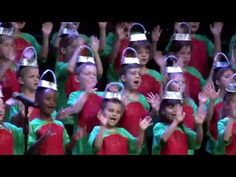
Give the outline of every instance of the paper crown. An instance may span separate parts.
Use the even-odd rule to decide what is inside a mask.
[[[73,27],[69,27],[65,25],[65,26],[61,31],[61,35],[59,36],[71,35],[75,35],[79,36],[79,35],[76,25],[73,24],[73,22],[62,22],[69,25],[73,25]]]
[[[25,48],[23,52],[22,51],[22,55],[19,63],[20,66],[25,66],[38,67],[37,57],[37,53],[34,47],[30,46],[30,47]]]
[[[38,87],[48,88],[53,90],[57,91],[56,77],[53,71],[52,71],[48,69],[45,71],[44,72],[41,77],[39,82]],[[48,80],[43,80],[43,78],[48,72],[52,74],[54,81],[55,82],[46,81]]]
[[[162,98],[163,99],[170,99],[179,100],[183,100],[183,97],[182,92],[180,92],[168,91],[168,88],[171,83],[175,81],[176,81],[180,82],[177,80],[171,80],[167,83],[164,94]]]
[[[3,24],[4,23],[0,22],[0,35],[1,35],[13,36],[14,34],[14,30],[16,30],[12,27],[13,28],[6,28],[2,26]]]
[[[214,58],[214,62],[213,67],[214,69],[219,68],[226,67],[230,66],[230,64],[229,60],[225,54],[221,52],[220,52],[216,54]],[[224,57],[226,61],[219,61],[218,58],[219,60],[219,55],[223,56]]]
[[[137,53],[135,49],[130,47],[128,47],[124,49],[122,53],[121,64],[121,65],[128,64],[140,64],[140,62],[137,56]],[[126,57],[125,55],[127,51],[132,51],[135,55],[135,57]]]
[[[79,54],[77,59],[77,63],[85,63],[90,62],[94,64],[95,64],[94,55],[93,51],[92,50],[89,46],[85,45],[81,45],[83,46],[80,46],[78,50],[79,50]],[[80,53],[81,49],[85,49],[83,48],[87,48],[90,52],[92,54],[92,58],[91,56],[84,56],[80,55]]]
[[[3,98],[4,97],[2,91],[2,86],[0,84],[0,98]]]
[[[187,26],[189,32],[187,33],[174,33],[174,40],[179,41],[191,41],[191,33],[189,24],[185,22],[180,22],[179,25],[183,25]]]
[[[232,80],[236,77],[236,73],[232,75],[231,78],[231,83],[229,83],[226,89],[227,92],[236,93],[236,83],[232,82]]]
[[[167,59],[173,58],[175,61],[173,66],[167,66],[165,71],[167,74],[176,73],[182,73],[183,71],[181,67],[177,66],[176,62],[177,62],[178,59],[173,55],[170,55],[165,58],[165,63],[169,60]]]
[[[129,39],[131,42],[138,41],[142,41],[147,40],[146,34],[146,30],[142,24],[138,23],[134,23],[130,26],[129,31]],[[131,31],[134,26],[140,26],[142,28],[143,32],[132,33]]]
[[[115,98],[120,100],[120,102],[122,97],[121,95],[123,91],[124,87],[123,84],[122,84],[118,82],[112,82],[108,84],[105,89],[105,93],[104,98],[109,99]],[[108,89],[112,86],[116,86],[118,87],[117,91],[111,91]]]

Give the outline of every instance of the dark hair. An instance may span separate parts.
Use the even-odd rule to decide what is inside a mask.
[[[35,66],[36,67],[32,66],[19,66],[19,67],[16,73],[17,74],[17,78],[22,77],[23,77],[23,75],[24,71],[31,68],[38,69],[39,69],[39,68]]]
[[[77,63],[75,69],[75,74],[78,75],[83,71],[81,70],[85,70],[83,69],[87,66],[94,66],[96,69],[96,65],[95,64],[90,62],[85,62],[87,63]]]
[[[224,67],[216,69],[213,71],[212,80],[214,84],[216,92],[219,88],[218,85],[217,86],[216,81],[220,79],[220,77],[228,70],[232,70],[230,71],[234,72],[233,68],[230,66],[226,66],[228,67]]]
[[[141,68],[141,65],[139,64],[133,63],[135,64],[125,64],[121,66],[121,71],[120,75],[126,75],[129,69],[137,68]]]
[[[143,40],[145,41],[138,41],[130,42],[130,45],[129,46],[133,48],[137,51],[141,49],[139,48],[144,48],[150,51],[151,50],[151,46],[148,40]]]
[[[171,43],[169,51],[174,53],[174,54],[178,53],[181,49],[185,47],[189,47],[192,48],[191,41],[179,41],[173,40]]]
[[[228,104],[232,101],[233,97],[235,94],[236,93],[226,92],[223,98],[223,106],[220,112],[220,118],[223,118],[228,116],[229,110],[227,108]]]
[[[104,98],[102,103],[101,108],[103,111],[105,109],[108,103],[111,103],[120,104],[122,109],[122,113],[124,113],[125,107],[125,106],[122,101],[116,98],[108,99]]]
[[[169,123],[167,124],[172,123],[170,122],[172,121],[167,119],[165,114],[162,113],[163,110],[168,106],[173,106],[178,104],[182,105],[183,104],[182,100],[170,99],[164,99],[161,101],[158,117],[158,121],[160,122]]]
[[[78,40],[78,36],[74,34],[70,35],[68,35],[62,36],[60,41],[59,44],[59,48],[65,48],[72,44],[74,40],[75,41],[77,38]]]

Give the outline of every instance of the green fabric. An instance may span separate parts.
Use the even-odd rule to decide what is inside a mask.
[[[224,155],[225,153],[225,148],[231,144],[232,137],[229,141],[225,142],[227,141],[224,141],[224,135],[225,129],[227,126],[230,118],[226,117],[226,118],[220,120],[217,125],[218,131],[218,139],[217,150],[219,151],[217,151],[219,155]],[[234,136],[233,134],[232,136]]]
[[[63,123],[61,121],[55,120],[50,121],[42,120],[38,118],[35,119],[30,122],[30,130],[28,142],[28,148],[34,144],[37,140],[37,132],[41,127],[45,125],[53,122],[53,123],[62,127],[63,127],[64,131],[63,132],[63,141],[64,149],[67,147],[65,147],[69,142],[70,140],[66,130],[64,127]]]
[[[198,107],[197,106],[195,102],[192,98],[188,97],[190,98],[186,98],[188,99],[186,100],[188,105],[192,107],[195,115],[197,112]]]
[[[112,50],[113,47],[117,38],[115,34],[111,32],[109,32],[106,38],[105,48],[104,48],[99,54],[102,59],[107,57],[111,54]]]
[[[204,87],[206,83],[206,82],[202,76],[200,72],[193,67],[191,67],[187,66],[186,68],[186,72],[187,72],[192,75],[198,78],[200,82],[202,88],[203,87]]]
[[[163,148],[164,144],[162,140],[162,137],[163,135],[166,131],[170,125],[163,123],[159,122],[154,126],[153,131],[154,136],[152,150],[152,154],[156,155],[160,155],[161,149]],[[188,138],[189,149],[193,149],[191,150],[197,149],[201,146],[197,144],[196,139],[196,133],[190,129],[183,125],[184,131]],[[177,127],[175,131],[177,130],[183,132],[183,130],[178,127]]]
[[[154,70],[150,69],[148,69],[148,74],[153,77],[155,78],[155,80],[160,82],[164,80],[163,79],[162,75],[158,72]]]
[[[137,94],[139,95],[139,101],[144,107],[148,112],[150,108],[150,106],[145,96],[141,94]]]
[[[229,44],[229,51],[228,56],[231,57],[232,57],[232,52],[233,46],[236,42],[236,34],[234,34],[231,38]]]
[[[4,124],[7,128],[8,129],[12,131],[13,132],[14,146],[14,155],[23,155],[24,153],[24,138],[23,129],[21,128],[19,128],[14,125],[7,122],[4,122]]]
[[[128,144],[129,154],[131,154],[138,153],[137,144],[137,138],[133,137],[128,131],[123,128],[118,128],[118,126],[115,130],[115,132],[111,132],[111,131],[107,129],[104,131],[103,138],[107,137],[113,134],[119,134],[124,137],[128,139]],[[88,141],[90,145],[90,147],[91,145],[96,153],[99,150],[95,148],[94,145],[95,140],[99,132],[101,127],[99,126],[95,126],[97,127],[94,127],[93,131],[90,133]]]
[[[28,33],[26,33],[22,32],[21,34],[21,38],[25,39],[26,41],[30,42],[37,52],[37,54],[40,54],[41,47],[39,43],[37,41],[35,37]]]

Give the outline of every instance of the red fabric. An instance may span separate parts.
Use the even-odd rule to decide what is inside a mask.
[[[208,62],[207,46],[206,45],[203,41],[198,40],[194,38],[192,40],[192,48],[191,59],[189,65],[194,67],[205,77],[207,77],[209,73],[210,69]]]
[[[189,92],[189,96],[197,103],[198,103],[198,94],[201,90],[200,80],[196,77],[187,72],[184,72],[184,76],[186,80],[186,89],[188,94]]]
[[[194,130],[195,126],[194,117],[194,111],[192,107],[186,104],[183,105],[183,110],[185,113],[185,117],[183,121],[184,125],[189,128],[193,130]]]
[[[228,155],[236,155],[236,123],[234,123],[232,133],[232,139],[230,145],[225,148],[225,154]]]
[[[128,139],[124,137],[119,134],[113,134],[104,138],[103,141],[102,147],[100,151],[99,150],[98,155],[128,155]]]
[[[143,119],[147,114],[147,112],[143,106],[140,102],[132,102],[127,105],[127,106],[124,114],[120,121],[120,127],[123,127],[125,129],[135,137],[137,137],[139,132],[139,123],[140,119]]]
[[[179,130],[175,130],[174,132],[165,144],[160,153],[162,155],[188,155],[188,140],[186,134],[182,132]]]
[[[217,140],[218,133],[217,124],[220,118],[220,113],[223,106],[223,102],[222,101],[220,102],[215,105],[214,104],[213,112],[213,116],[209,124],[209,131],[212,137],[216,140]]]
[[[87,133],[90,133],[93,129],[96,126],[100,124],[100,123],[97,117],[97,114],[101,108],[101,106],[103,98],[94,94],[90,94],[86,102],[83,107],[83,108],[78,116],[78,126],[80,127],[84,127],[87,131]]]
[[[18,63],[20,61],[22,54],[26,47],[32,46],[31,45],[31,43],[22,38],[17,38],[13,41],[15,42],[16,54],[17,54],[16,57],[16,62]]]
[[[121,60],[123,51],[127,46],[128,48],[129,42],[129,40],[128,39],[124,39],[122,40],[121,40],[119,49],[117,57],[115,58],[114,67],[116,72],[119,73],[120,73],[121,65]]]
[[[38,155],[64,155],[63,138],[63,127],[58,125],[54,123],[50,123],[45,125],[44,125],[39,129],[37,133],[38,137],[37,137],[38,139],[44,135],[50,129],[53,133],[57,133],[53,135],[46,138],[37,148]]]
[[[77,75],[74,74],[69,74],[69,76],[67,78],[66,84],[66,88],[65,93],[67,98],[69,98],[70,93],[76,91],[80,90],[80,86],[78,82],[75,80],[75,76]]]
[[[15,92],[19,92],[20,90],[20,86],[18,82],[16,74],[9,69],[8,69],[5,74],[3,78],[0,82],[0,83],[2,86],[2,92],[4,96],[3,98],[4,102],[12,97],[12,94]]]
[[[158,93],[159,95],[160,89],[160,84],[157,80],[156,82],[156,79],[148,74],[143,74],[145,75],[141,75],[141,84],[138,88],[137,91],[142,94],[146,97],[148,96],[147,94],[151,92],[154,94]]]
[[[14,143],[13,134],[4,128],[0,128],[0,155],[13,155],[14,151]]]
[[[29,117],[29,120],[32,121],[34,119],[39,117],[40,116],[40,112],[39,108],[33,108],[33,109]]]

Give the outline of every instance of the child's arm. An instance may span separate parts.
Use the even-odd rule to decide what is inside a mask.
[[[2,61],[0,67],[0,81],[2,80],[5,74],[5,73],[10,67],[14,62],[16,57],[16,53],[15,53],[13,48],[11,47],[6,51],[7,50],[2,51],[2,52],[1,56],[2,55],[1,61],[3,57],[5,61]]]
[[[148,97],[146,97],[148,102],[149,102],[152,108],[152,111],[148,114],[152,117],[155,117],[157,114],[159,110],[160,106],[160,98],[158,94],[154,95],[153,93],[148,93]]]
[[[101,78],[103,74],[103,68],[101,60],[98,52],[99,50],[99,40],[94,36],[92,36],[91,39],[91,47],[93,51],[95,56],[95,60],[97,71],[98,78]]]
[[[225,142],[227,142],[231,139],[232,135],[233,126],[234,122],[234,120],[230,118],[226,127],[224,131],[224,135],[223,138]]]
[[[159,41],[161,33],[162,33],[162,28],[161,30],[159,25],[158,25],[152,30],[151,37],[152,41],[151,50],[151,56],[153,57],[157,49],[157,42]]]
[[[100,40],[99,47],[99,51],[101,51],[105,48],[106,42],[106,30],[107,22],[98,22],[99,27],[100,31],[100,38],[99,42]]]
[[[42,58],[48,58],[49,42],[49,37],[51,33],[53,27],[53,23],[49,22],[46,22],[43,24],[42,25],[43,40],[42,45],[40,55]]]
[[[223,23],[221,22],[214,22],[213,27],[211,24],[210,27],[211,33],[213,34],[214,40],[214,47],[215,55],[219,52],[223,51],[221,49],[221,34],[223,26]]]
[[[202,125],[206,117],[206,111],[200,108],[199,108],[198,112],[195,118],[196,135],[196,141],[197,145],[201,145],[202,144],[203,136],[203,129]]]
[[[108,121],[107,119],[103,114],[101,110],[100,110],[97,115],[97,117],[101,123],[102,125],[100,128],[99,133],[97,135],[95,139],[94,145],[97,149],[101,149],[103,142],[103,136],[104,132],[106,129],[107,121]]]

